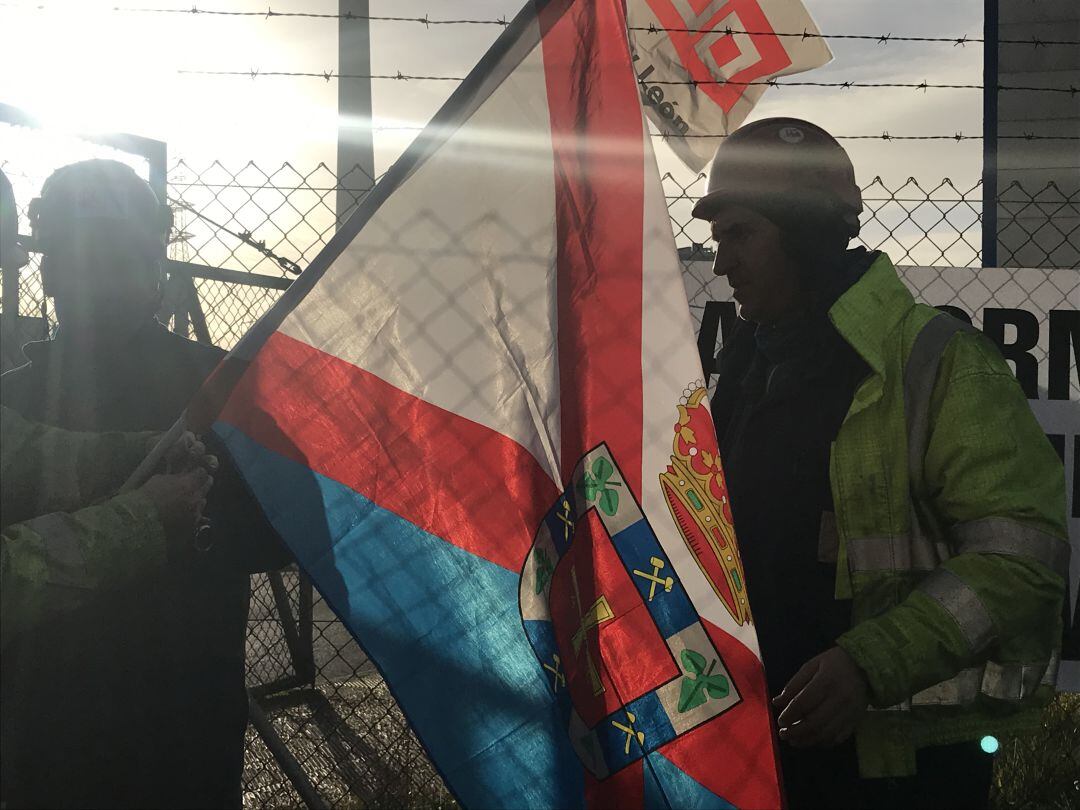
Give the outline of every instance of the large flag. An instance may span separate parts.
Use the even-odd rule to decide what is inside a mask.
[[[266,512],[324,596],[379,668],[450,789],[465,807],[778,807],[780,801],[768,699],[676,251],[632,66],[621,0],[538,0],[523,11],[356,214],[223,365],[189,414],[195,425],[211,420]],[[211,406],[224,387],[229,395],[219,411]]]
[[[768,80],[813,69],[829,62],[833,56],[802,0],[627,0],[634,63],[647,115],[665,136],[675,152],[690,168],[700,172],[710,161],[721,137],[742,124],[766,89]]]

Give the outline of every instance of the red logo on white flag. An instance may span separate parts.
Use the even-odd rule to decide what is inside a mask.
[[[791,66],[792,60],[780,41],[757,0],[647,0],[648,4],[666,29],[683,65],[693,81],[703,83],[701,89],[726,112],[730,112],[746,90],[745,84],[777,74]],[[729,83],[713,84],[720,75],[726,77]]]
[[[634,60],[646,114],[668,139],[668,143],[686,165],[698,172],[708,164],[718,143],[715,139],[731,132],[745,120],[763,94],[768,80],[809,70],[827,63],[832,55],[802,0],[626,0]]]

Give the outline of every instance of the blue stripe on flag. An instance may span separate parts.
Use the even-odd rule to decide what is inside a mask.
[[[535,655],[542,664],[546,680],[556,699],[559,707],[559,714],[564,726],[568,728],[572,703],[567,684],[565,667],[559,655],[553,624],[549,621],[527,620],[523,622],[526,634],[532,645]]]
[[[221,423],[214,425],[271,521],[336,613],[359,639],[378,667],[453,791],[465,806],[583,807],[583,767],[570,745],[565,722],[558,715],[547,680],[525,635],[518,606],[519,576],[427,533],[353,491],[257,444],[234,427]]]
[[[654,750],[673,739],[676,735],[668,716],[655,692],[650,692],[632,701],[621,709],[607,716],[596,728],[598,739],[610,772],[614,772],[639,759],[648,751]]]
[[[643,771],[644,779],[644,788],[643,803],[645,810],[668,810],[668,808],[683,808],[687,810],[736,810],[735,806],[712,792],[658,752],[653,752],[648,755]]]
[[[662,585],[653,586],[653,581],[638,575],[631,576],[662,636],[666,639],[698,622],[698,615],[646,519],[636,522],[616,534],[612,539],[614,545],[627,570],[631,572],[636,570],[651,575],[654,569],[651,561],[654,556],[664,561],[664,567],[655,575],[662,580],[670,575],[674,578],[672,590],[668,593]]]

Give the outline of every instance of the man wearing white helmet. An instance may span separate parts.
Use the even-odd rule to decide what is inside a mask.
[[[244,656],[250,572],[276,567],[288,561],[271,529],[233,470],[223,463],[205,511],[211,525],[203,538],[206,552],[131,579],[129,585],[97,595],[80,613],[52,616],[27,637],[7,647],[3,659],[3,798],[9,806],[80,807],[239,807],[247,710]],[[129,166],[113,161],[93,160],[65,166],[51,175],[30,207],[32,249],[42,253],[42,282],[54,304],[60,326],[55,339],[25,346],[29,363],[2,376],[0,400],[29,420],[75,431],[168,430],[224,353],[171,334],[155,317],[161,302],[162,266],[171,219],[169,210]],[[51,475],[48,457],[34,466],[43,484]]]
[[[1038,729],[1041,707],[1052,695],[1061,638],[1061,608],[1068,566],[1063,468],[996,347],[981,334],[912,298],[884,253],[846,249],[858,232],[862,201],[849,157],[827,132],[804,120],[774,117],[741,127],[717,149],[706,193],[693,215],[710,222],[717,243],[715,272],[729,280],[742,317],[721,351],[713,410],[766,671],[777,712],[785,786],[791,807],[986,807],[993,760],[979,749],[980,738]]]

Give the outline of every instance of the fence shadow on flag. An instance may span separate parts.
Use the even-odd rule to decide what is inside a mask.
[[[533,499],[533,492],[508,493],[496,487],[474,488],[469,469],[480,458],[495,458],[503,447],[486,448],[452,433],[443,434],[441,469],[460,469],[461,477],[426,479],[411,436],[393,433],[377,415],[365,412],[354,436],[328,435],[320,449],[338,457],[334,470],[327,470],[326,459],[301,451],[294,439],[299,426],[313,426],[316,433],[332,411],[364,412],[367,405],[344,384],[302,402],[303,412],[285,425],[266,411],[248,415],[246,427],[259,435],[259,445],[220,421],[217,426],[241,469],[259,471],[248,480],[278,532],[303,540],[300,566],[317,583],[326,602],[347,626],[364,628],[360,644],[382,671],[394,670],[393,696],[410,707],[410,724],[426,729],[424,745],[441,756],[444,777],[452,773],[454,760],[448,751],[475,752],[479,743],[501,733],[512,734],[553,712],[545,693],[535,688],[541,679],[535,657],[522,655],[522,638],[507,638],[506,628],[522,629],[517,605],[518,569],[511,561],[514,547],[524,548],[532,534],[506,538],[507,554],[492,571],[469,555],[452,553],[444,542],[358,495],[355,475],[381,474],[364,460],[374,454],[398,460],[400,476],[361,488],[399,505],[403,514],[418,495],[434,509],[455,513],[447,522],[469,520],[454,504],[469,503],[490,514],[506,510],[508,500]],[[423,326],[428,313],[413,312],[410,321],[460,384],[453,406],[460,409],[492,383],[487,370],[458,362],[452,346],[438,342]],[[452,309],[472,293],[469,280],[450,289],[429,269],[449,253],[433,250],[416,274],[418,283],[430,283],[441,289],[437,306]],[[440,720],[449,700],[461,705],[479,694],[485,697],[468,723],[448,724]],[[560,753],[524,747],[511,758],[500,752],[504,769],[523,769],[538,757],[550,759]],[[476,263],[478,276],[492,257],[470,252],[451,230],[443,230],[448,242],[458,243],[451,255]],[[504,594],[480,607],[458,595],[465,587],[476,588]],[[503,605],[501,616],[483,610],[491,604]],[[529,238],[517,235],[525,252]],[[431,227],[434,213],[422,217]]]

